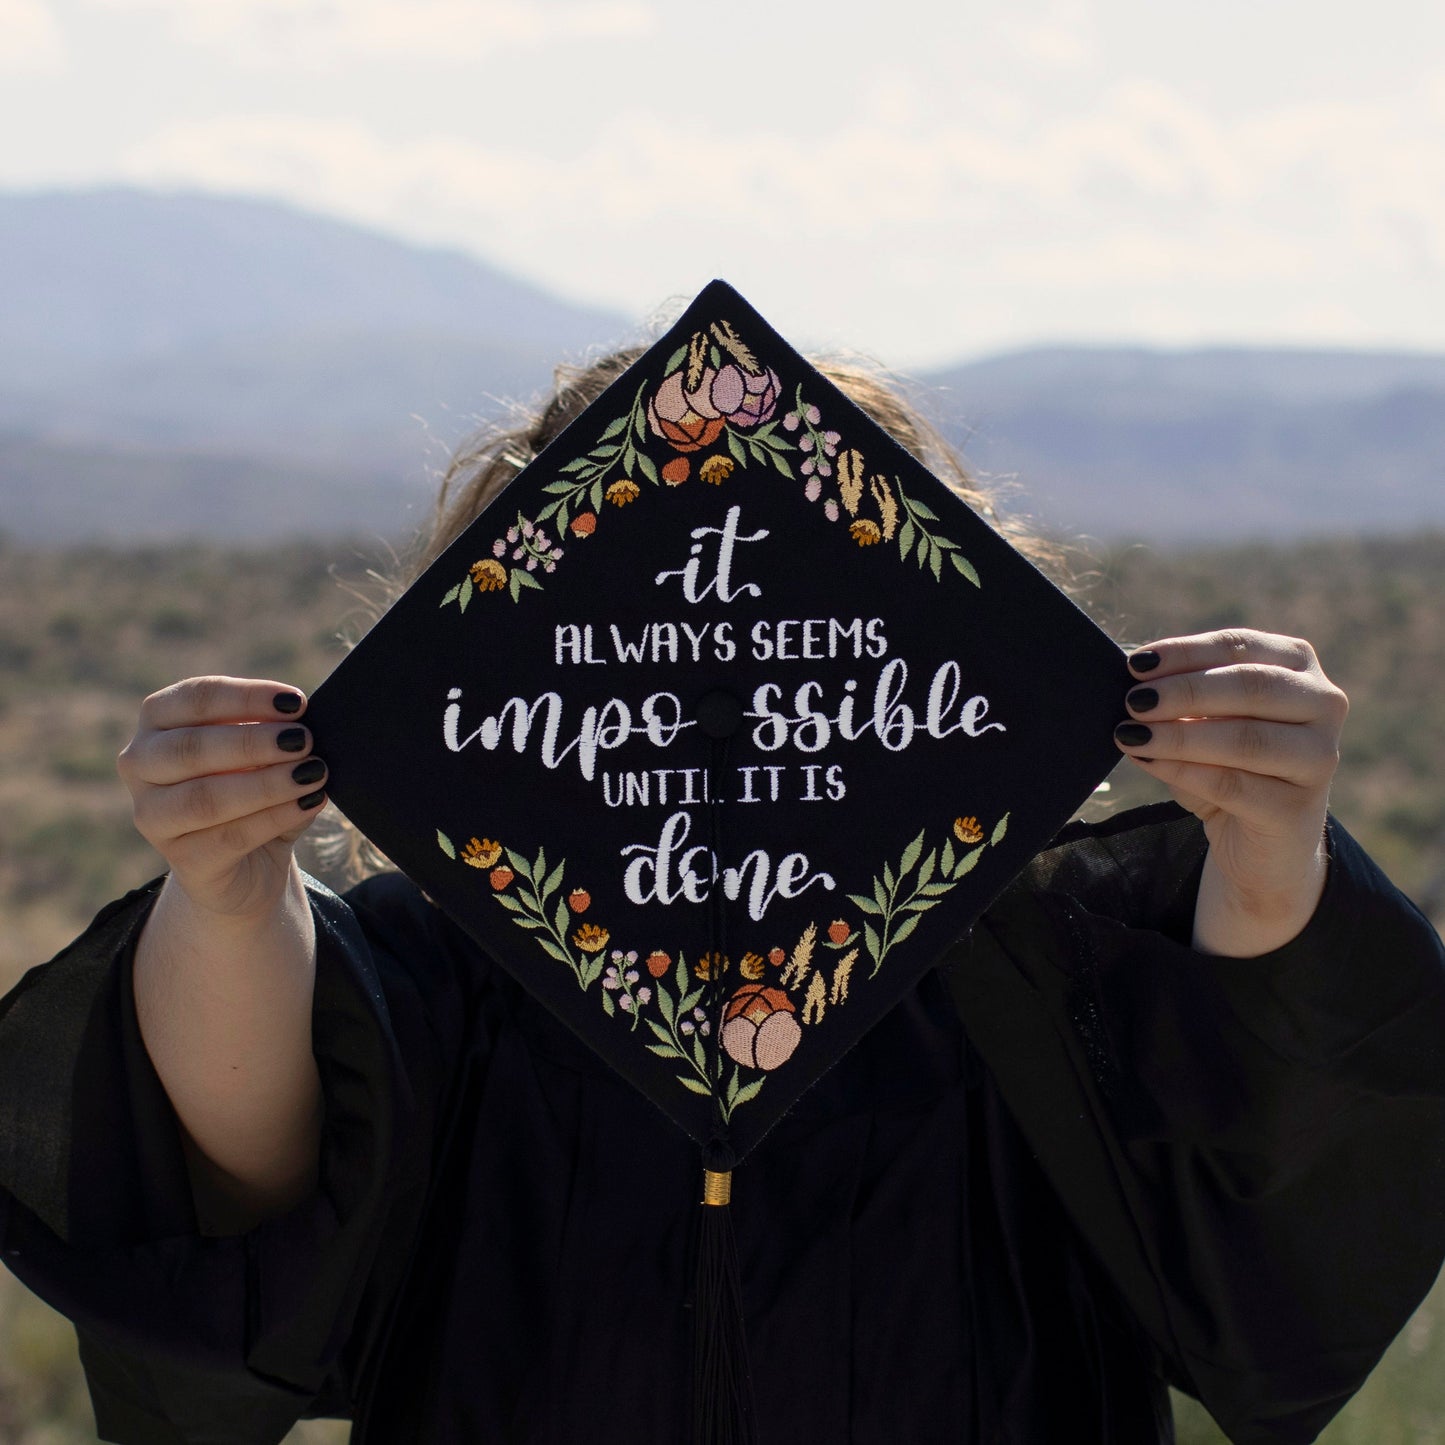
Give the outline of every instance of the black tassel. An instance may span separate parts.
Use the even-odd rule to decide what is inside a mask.
[[[693,1445],[754,1445],[754,1414],[737,1250],[730,1206],[733,1158],[726,1146],[715,1143],[706,1152],[704,1162],[704,1192],[700,1211],[696,1285],[694,1297]]]

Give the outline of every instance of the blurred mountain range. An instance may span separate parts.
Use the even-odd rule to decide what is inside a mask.
[[[569,304],[461,253],[420,247],[273,202],[107,190],[0,196],[0,530],[20,540],[254,538],[342,533],[399,536],[423,512],[448,449],[476,423],[545,386],[554,363],[640,334],[629,318]],[[1055,530],[1178,541],[1445,526],[1445,355],[1299,350],[1058,347],[995,356],[917,378],[920,399],[983,475],[1017,479],[1017,501]]]

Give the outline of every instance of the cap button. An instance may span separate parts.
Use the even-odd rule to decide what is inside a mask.
[[[741,702],[731,693],[721,690],[714,690],[703,695],[698,701],[696,711],[696,721],[706,735],[715,739],[728,738],[737,732],[743,722],[744,712]]]

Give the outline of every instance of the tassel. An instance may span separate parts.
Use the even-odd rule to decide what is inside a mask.
[[[733,1157],[729,1148],[715,1141],[705,1154],[699,1226],[695,1296],[693,1384],[694,1412],[693,1445],[752,1445],[755,1439],[753,1406],[737,1249],[730,1207]]]

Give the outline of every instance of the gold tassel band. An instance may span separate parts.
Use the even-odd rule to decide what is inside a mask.
[[[704,1191],[701,1203],[706,1206],[725,1206],[730,1203],[731,1193],[731,1170],[719,1172],[704,1169]]]

